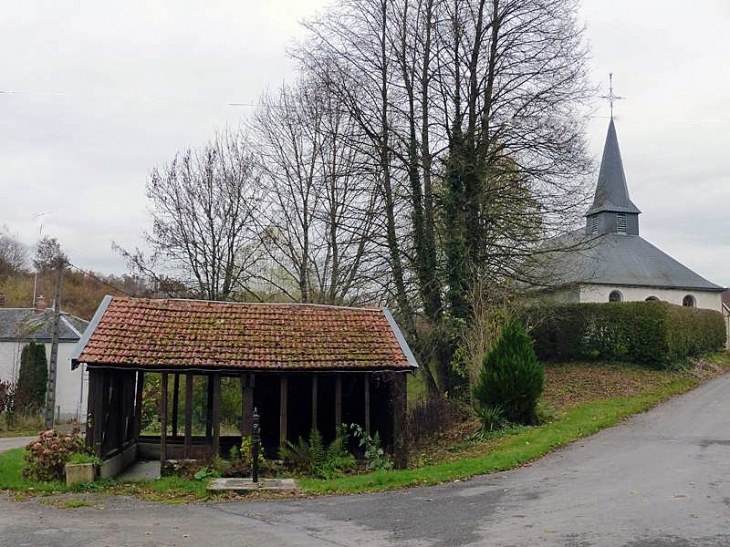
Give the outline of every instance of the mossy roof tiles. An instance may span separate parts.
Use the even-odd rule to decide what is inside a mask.
[[[107,305],[92,322],[92,330],[87,339],[81,341],[73,362],[99,366],[172,369],[222,369],[292,371],[313,370],[412,370],[416,365],[411,353],[387,310],[380,308],[360,308],[291,304],[229,303],[187,300],[108,297]]]

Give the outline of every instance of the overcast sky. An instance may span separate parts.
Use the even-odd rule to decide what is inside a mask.
[[[124,273],[126,264],[111,249],[112,240],[129,249],[142,244],[141,231],[149,225],[144,185],[152,167],[166,163],[180,148],[200,146],[220,128],[236,125],[252,108],[229,103],[256,103],[263,89],[293,78],[293,65],[287,58],[286,47],[303,34],[297,22],[326,7],[328,0],[148,1],[0,0],[0,135],[0,221],[30,246],[43,234],[57,237],[76,266],[106,273]],[[652,243],[717,284],[730,286],[730,42],[725,35],[730,24],[730,3],[726,0],[610,0],[584,0],[582,14],[592,52],[592,79],[608,92],[608,72],[614,71],[615,94],[627,97],[616,105],[616,124],[632,201],[641,209],[641,234]],[[596,97],[596,116],[590,120],[588,137],[592,154],[599,161],[608,122],[608,104]]]

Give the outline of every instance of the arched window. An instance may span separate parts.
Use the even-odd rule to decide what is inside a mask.
[[[653,295],[646,298],[645,301],[650,302],[655,301],[659,301],[659,298]]]
[[[688,307],[695,307],[696,303],[695,299],[692,295],[688,294],[688,295],[684,296],[682,303],[683,306]]]
[[[622,293],[614,289],[609,295],[609,302],[621,302],[623,299]]]

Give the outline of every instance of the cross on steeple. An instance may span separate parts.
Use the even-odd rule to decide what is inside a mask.
[[[613,115],[614,103],[615,101],[625,99],[625,97],[615,95],[613,91],[612,77],[613,73],[609,73],[609,94],[600,96],[603,99],[608,99],[610,106],[611,119],[613,119]]]

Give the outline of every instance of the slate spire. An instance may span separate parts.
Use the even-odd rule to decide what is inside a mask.
[[[585,216],[591,216],[603,212],[639,214],[640,210],[633,203],[630,199],[618,143],[617,135],[613,118],[611,118],[605,143],[593,205],[587,212]]]

